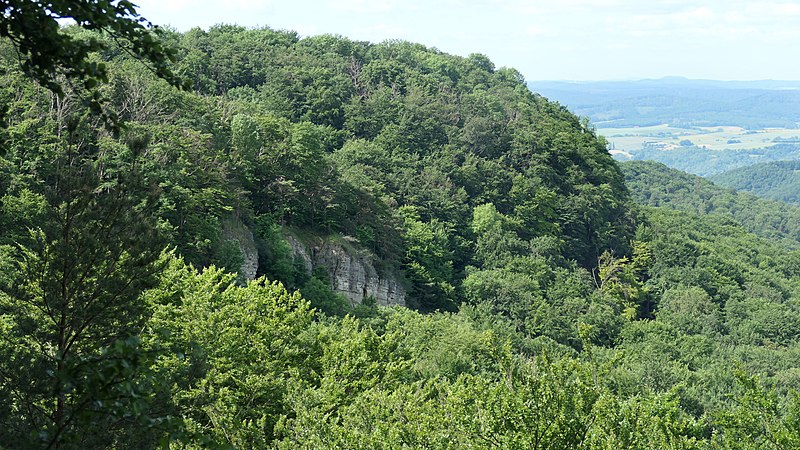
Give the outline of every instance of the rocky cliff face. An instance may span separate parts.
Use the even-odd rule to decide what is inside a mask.
[[[223,238],[227,240],[233,240],[237,242],[243,258],[242,266],[240,270],[243,277],[247,280],[253,280],[257,274],[258,264],[258,252],[252,231],[243,223],[237,218],[232,218],[223,222]]]
[[[347,297],[352,305],[361,304],[365,298],[373,297],[377,304],[386,306],[397,305],[406,306],[406,294],[405,289],[398,278],[392,274],[380,273],[375,267],[374,258],[369,252],[357,249],[352,245],[345,245],[345,242],[322,239],[317,239],[313,245],[307,245],[289,233],[286,238],[292,250],[293,257],[301,262],[307,274],[311,274],[316,268],[322,268],[328,273],[332,290]],[[240,272],[246,280],[253,280],[257,274],[259,257],[252,231],[238,219],[232,218],[223,223],[223,239],[237,241],[243,258],[243,262]]]
[[[399,279],[393,275],[379,273],[376,269],[371,256],[368,252],[355,250],[346,245],[332,241],[322,240],[316,245],[308,246],[290,234],[287,238],[295,258],[301,260],[308,273],[319,267],[324,268],[329,275],[332,290],[347,297],[352,305],[360,304],[367,298],[371,297],[375,299],[377,304],[386,306],[395,305],[406,306],[405,300],[406,292]]]

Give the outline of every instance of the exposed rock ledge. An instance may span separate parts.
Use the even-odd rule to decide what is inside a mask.
[[[346,248],[343,244],[326,240],[322,240],[311,248],[292,235],[286,235],[287,240],[292,249],[293,256],[302,261],[308,274],[318,267],[323,267],[328,273],[330,278],[332,290],[347,297],[352,305],[361,304],[365,298],[373,297],[377,304],[386,306],[395,305],[406,306],[405,297],[405,289],[399,280],[391,274],[381,274],[375,269],[370,253]]]
[[[233,217],[227,220],[223,224],[223,239],[236,241],[243,258],[240,271],[245,280],[253,280],[257,274],[258,266],[258,252],[252,231],[238,218]]]

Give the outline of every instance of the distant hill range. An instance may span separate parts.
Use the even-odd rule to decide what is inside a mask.
[[[533,81],[528,83],[530,89],[562,104],[578,115],[589,117],[594,125],[599,128],[642,126],[665,124],[681,127],[719,126],[729,125],[752,129],[758,129],[771,127],[796,128],[800,122],[800,81],[781,81],[773,80],[751,81],[729,81],[695,80],[678,77],[632,81],[573,82],[559,81]]]
[[[688,147],[680,147],[667,151],[656,148],[645,148],[639,151],[632,152],[633,160],[658,161],[678,170],[706,177],[714,177],[744,169],[750,166],[766,166],[770,163],[777,162],[787,162],[791,160],[800,160],[800,145],[792,143],[783,143],[763,148],[718,151],[694,146]],[[739,188],[727,182],[720,178],[718,184],[737,189],[751,191],[748,187]],[[767,195],[762,195],[753,189],[753,194],[768,198],[778,199]]]

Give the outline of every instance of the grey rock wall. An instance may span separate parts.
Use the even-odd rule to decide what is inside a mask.
[[[290,246],[292,251],[292,256],[296,259],[302,261],[304,267],[307,274],[311,274],[313,270],[313,265],[310,252],[306,245],[304,244],[294,236],[290,234],[285,235],[286,239]]]
[[[309,247],[290,234],[287,238],[295,258],[301,259],[309,274],[318,267],[324,268],[328,274],[331,282],[331,287],[334,292],[344,295],[354,305],[362,303],[365,298],[373,297],[379,305],[390,306],[395,305],[406,306],[405,298],[406,294],[405,289],[398,278],[391,274],[379,273],[376,269],[372,257],[368,252],[355,250],[349,246],[334,241],[322,240],[316,245]]]
[[[369,297],[374,298],[377,304],[387,306],[397,305],[406,306],[406,291],[398,277],[390,273],[381,273],[375,267],[374,258],[369,252],[356,249],[355,245],[346,245],[342,242],[317,238],[315,245],[307,245],[291,234],[287,234],[286,239],[291,248],[293,257],[301,262],[307,274],[311,274],[315,268],[323,268],[328,274],[332,290],[345,296],[353,306],[359,304]],[[258,269],[258,252],[252,231],[238,219],[232,218],[223,223],[223,235],[224,239],[237,241],[243,257],[242,274],[246,280],[254,280]]]
[[[223,238],[227,240],[233,240],[237,242],[243,258],[243,262],[240,271],[245,280],[253,280],[256,276],[258,268],[258,261],[259,257],[258,252],[252,231],[238,219],[233,218],[223,222]]]

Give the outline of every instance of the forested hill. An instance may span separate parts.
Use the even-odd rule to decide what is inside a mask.
[[[199,267],[213,264],[238,271],[239,251],[221,231],[232,216],[254,231],[260,258],[258,273],[300,289],[304,283],[276,236],[276,226],[305,230],[313,235],[344,235],[376,254],[384,266],[404,271],[410,282],[410,303],[426,310],[453,309],[463,299],[457,294],[467,266],[481,263],[473,243],[478,236],[471,225],[475,208],[489,208],[507,220],[508,231],[524,246],[533,238],[553,237],[552,251],[589,268],[607,248],[624,254],[632,225],[627,216],[627,194],[620,171],[605,150],[605,145],[570,112],[529,91],[518,71],[496,67],[485,56],[455,57],[409,42],[364,43],[328,35],[300,39],[292,32],[222,26],[170,36],[180,51],[175,72],[193,81],[194,92],[178,92],[140,70],[124,53],[103,55],[113,67],[113,77],[105,92],[121,118],[128,121],[126,143],[142,141],[137,162],[143,185],[158,187],[156,211],[163,237],[187,260]],[[31,152],[31,147],[71,145],[70,121],[81,118],[77,102],[54,103],[55,99],[10,72],[4,79],[9,135],[26,141],[12,140],[8,178],[26,179],[26,167],[54,168],[49,156]],[[81,151],[89,152],[108,138],[82,121],[79,126]],[[40,219],[16,220],[17,238]],[[20,181],[9,195],[21,195],[30,188]],[[14,53],[7,48],[7,65],[14,65]]]
[[[777,161],[775,162],[763,163],[729,171],[711,177],[712,181],[722,186],[752,193],[760,197],[795,204],[800,204],[800,176],[798,172],[800,168],[800,161]]]
[[[0,448],[554,448],[730,449],[793,448],[800,439],[800,398],[794,392],[800,377],[800,263],[790,248],[799,239],[794,209],[774,210],[771,203],[724,191],[731,199],[717,203],[718,189],[655,165],[626,165],[631,190],[641,199],[648,187],[652,202],[685,206],[696,213],[634,205],[622,172],[592,129],[564,108],[530,91],[517,70],[495,67],[484,55],[454,56],[408,42],[365,43],[334,36],[299,37],[292,32],[221,26],[159,34],[178,54],[167,70],[188,79],[191,89],[179,90],[148,72],[110,37],[74,27],[63,30],[73,39],[101,39],[85,66],[109,79],[59,79],[64,92],[55,93],[31,81],[12,42],[0,41],[0,374]],[[703,215],[713,209],[728,212],[745,226],[719,215]],[[791,244],[781,245],[761,236],[778,237]]]
[[[660,163],[648,161],[631,161],[620,164],[633,199],[638,203],[651,206],[662,207],[699,214],[715,214],[730,217],[749,231],[759,236],[780,241],[791,248],[799,248],[800,240],[800,208],[779,202],[762,199],[750,194],[737,192],[729,188],[721,187],[704,178],[677,170]]]

